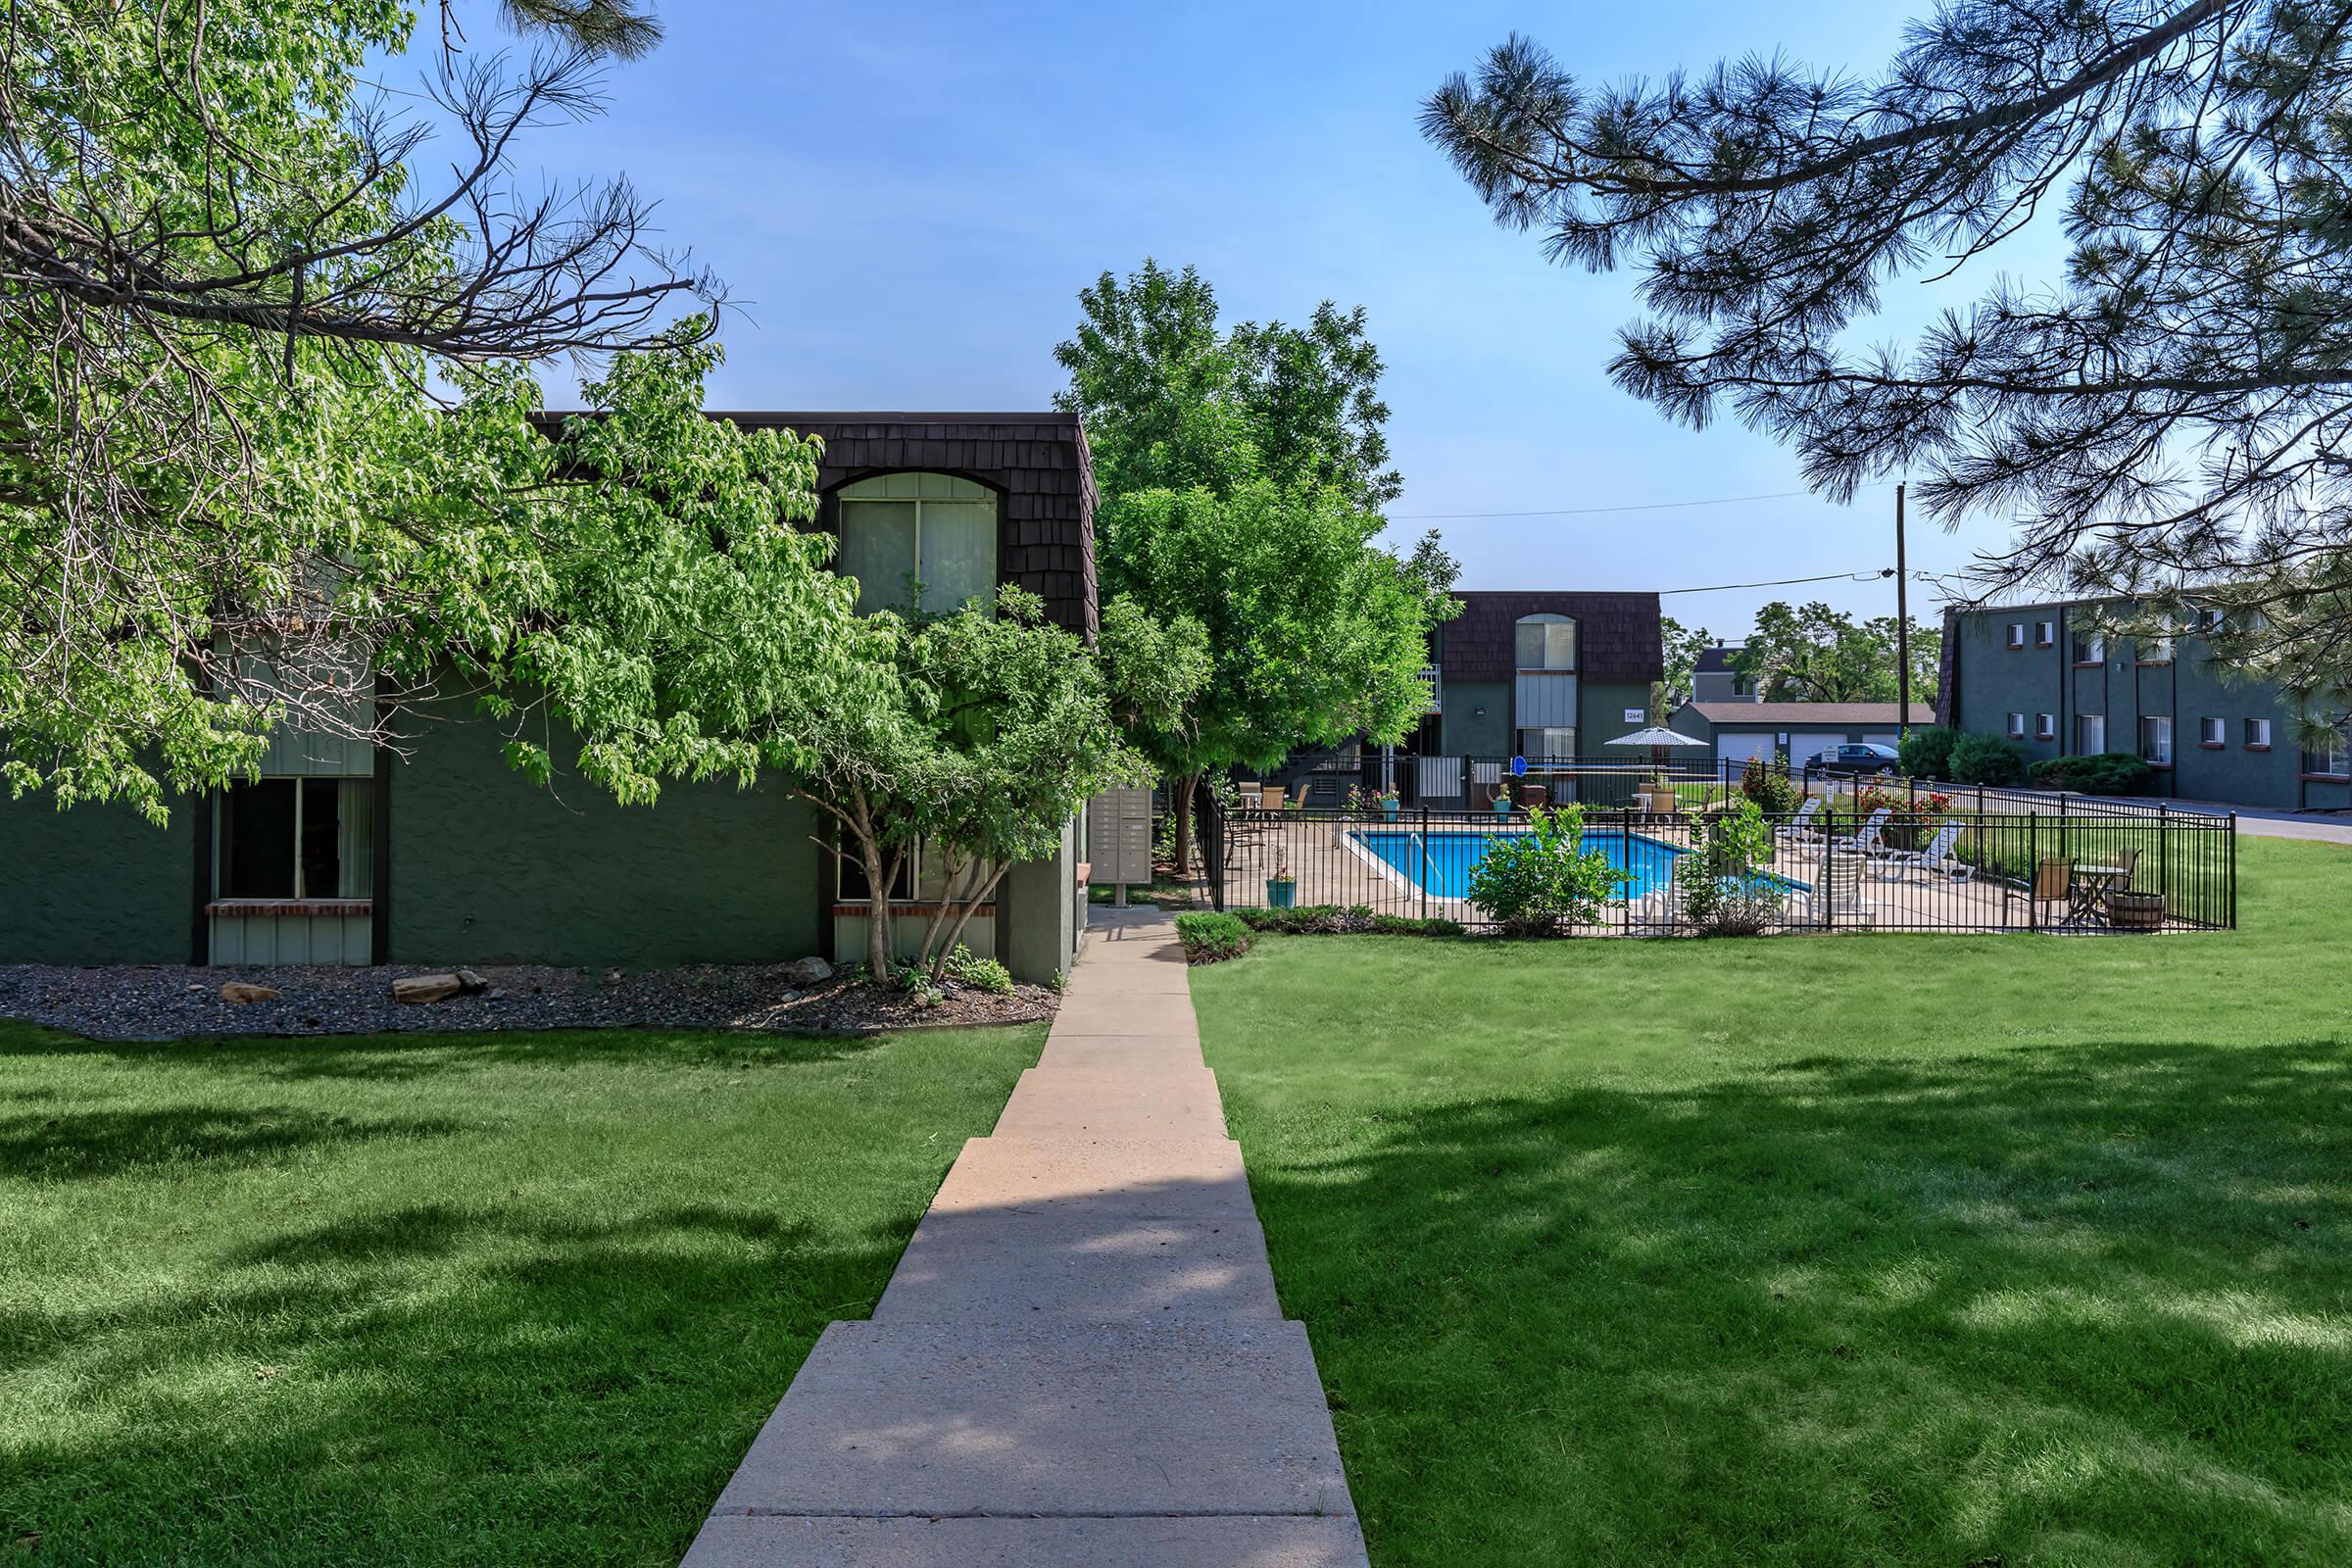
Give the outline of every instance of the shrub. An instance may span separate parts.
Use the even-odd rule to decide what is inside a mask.
[[[2050,788],[2104,795],[2136,795],[2146,793],[2154,786],[2154,770],[2141,759],[2131,753],[2111,752],[2097,755],[2061,757],[2034,764],[2031,772],[2034,782]]]
[[[1770,761],[1760,757],[1750,757],[1743,769],[1740,789],[1742,796],[1767,813],[1783,816],[1800,809],[1804,792],[1799,785],[1788,777],[1786,753],[1778,753]]]
[[[1758,935],[1780,922],[1787,902],[1784,888],[1761,873],[1774,857],[1772,828],[1755,801],[1744,800],[1726,809],[1701,818],[1699,846],[1678,866],[1677,884],[1685,919],[1708,935]]]
[[[1904,734],[1898,746],[1899,765],[1908,777],[1925,779],[1944,779],[1951,776],[1952,755],[1957,736],[1953,730],[1940,726],[1914,726]]]
[[[1191,963],[1208,963],[1237,957],[1249,949],[1250,929],[1235,914],[1206,911],[1193,911],[1180,914],[1176,922],[1178,934]]]
[[[1602,905],[1624,885],[1629,875],[1614,865],[1603,851],[1583,849],[1583,811],[1575,806],[1531,810],[1527,832],[1503,836],[1492,843],[1471,872],[1467,892],[1470,903],[1487,911],[1505,935],[1561,935],[1576,925],[1597,922]]]
[[[944,972],[947,979],[979,991],[995,994],[1006,994],[1013,990],[1013,980],[1005,966],[994,958],[984,958],[973,956],[965,945],[959,943],[945,961]]]
[[[2025,767],[2023,752],[2003,738],[1986,733],[1971,731],[1957,737],[1952,746],[1949,760],[1949,776],[1954,783],[1999,786],[2015,785],[2023,780]]]
[[[1426,918],[1374,913],[1368,906],[1309,906],[1287,908],[1250,907],[1237,910],[1239,918],[1253,931],[1295,935],[1358,934],[1459,936],[1464,929],[1459,922],[1439,917]]]

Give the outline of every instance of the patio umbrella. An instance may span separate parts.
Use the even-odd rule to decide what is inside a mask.
[[[1646,746],[1651,749],[1653,769],[1666,766],[1665,751],[1672,748],[1711,749],[1711,743],[1690,737],[1661,725],[1650,725],[1625,737],[1606,743],[1611,746]]]

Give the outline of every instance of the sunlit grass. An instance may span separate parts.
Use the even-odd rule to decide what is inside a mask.
[[[962,1140],[987,1130],[1042,1031],[932,1032],[881,1043],[650,1032],[100,1047],[0,1023],[0,1562],[115,1564],[673,1564],[825,1322],[866,1313]]]
[[[1194,975],[1205,1045],[1247,1154],[1286,1310],[1308,1323],[1377,1567],[1472,1563],[2315,1564],[2352,1561],[2352,850],[2256,839],[2242,846],[2243,931],[2132,939],[1872,937],[1542,945],[1362,938],[1265,938],[1250,957]]]

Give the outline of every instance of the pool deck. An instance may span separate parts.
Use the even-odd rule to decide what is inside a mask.
[[[1829,876],[1828,861],[1854,858],[1817,836],[1776,839],[1776,854],[1764,870],[1799,887],[1789,900],[1785,928],[1817,930],[1979,932],[2051,927],[2065,912],[2063,905],[2046,904],[2034,912],[2021,893],[1984,877],[1960,881],[1917,871],[1863,865],[1856,875]],[[1361,842],[1359,833],[1415,830],[1412,820],[1292,818],[1239,821],[1229,848],[1228,900],[1252,906],[1267,903],[1264,883],[1279,862],[1298,879],[1296,905],[1364,906],[1381,914],[1449,918],[1471,923],[1484,917],[1464,900],[1430,894]],[[1637,898],[1628,906],[1611,905],[1604,923],[1579,929],[1588,934],[1662,935],[1665,900]],[[1639,819],[1623,831],[1680,852],[1693,848],[1689,816],[1661,814]],[[1453,817],[1432,832],[1494,834],[1527,830],[1524,814],[1485,823]],[[1621,829],[1615,819],[1587,827],[1589,839],[1613,838]]]

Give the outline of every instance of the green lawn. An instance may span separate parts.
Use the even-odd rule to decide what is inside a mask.
[[[131,1564],[673,1564],[825,1322],[865,1314],[962,1141],[989,1128],[1042,1030],[922,1033],[875,1043],[661,1032],[103,1047],[0,1023],[0,1562]]]
[[[1539,945],[1370,938],[1265,938],[1248,958],[1195,972],[1204,1042],[1247,1156],[1286,1310],[1309,1326],[1377,1568],[1475,1564],[2344,1564],[2352,1553],[2352,850],[2253,838],[2242,845],[2243,930],[2233,935],[2099,939],[1880,937]]]

